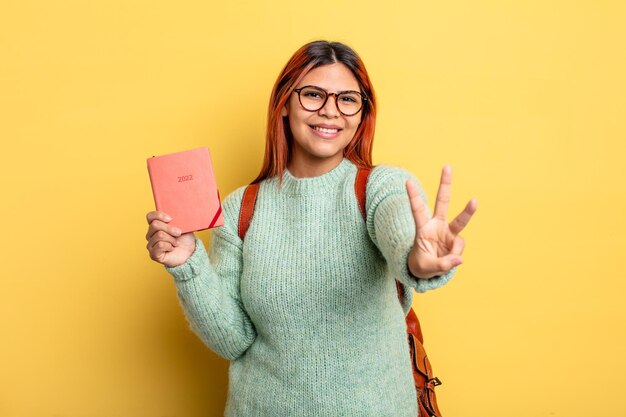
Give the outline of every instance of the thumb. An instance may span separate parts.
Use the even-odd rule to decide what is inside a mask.
[[[445,256],[438,259],[438,267],[442,273],[446,273],[450,271],[454,267],[459,265],[463,263],[462,258],[458,255],[450,254]]]
[[[458,255],[449,254],[443,257],[437,258],[424,259],[419,263],[420,267],[415,269],[420,271],[416,276],[427,279],[447,273],[454,267],[463,263],[462,258]]]

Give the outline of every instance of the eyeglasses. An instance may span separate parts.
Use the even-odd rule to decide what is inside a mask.
[[[348,90],[335,93],[330,93],[320,87],[312,86],[306,86],[293,90],[298,94],[299,102],[304,109],[311,112],[317,111],[324,107],[330,95],[335,95],[335,103],[340,112],[346,116],[352,116],[358,113],[362,108],[364,102],[368,100],[365,95],[357,91]]]

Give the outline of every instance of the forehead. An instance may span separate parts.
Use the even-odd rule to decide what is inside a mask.
[[[299,87],[307,85],[314,85],[325,89],[329,91],[360,90],[359,85],[356,78],[348,67],[341,63],[332,63],[334,64],[323,65],[312,70],[303,78],[299,84]]]

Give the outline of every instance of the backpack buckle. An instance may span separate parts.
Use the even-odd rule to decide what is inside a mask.
[[[427,379],[427,384],[431,383],[434,385],[432,386],[437,386],[442,385],[442,382],[436,377],[434,377],[428,380]]]

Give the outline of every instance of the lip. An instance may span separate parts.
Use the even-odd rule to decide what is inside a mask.
[[[330,125],[325,125],[322,124],[318,125],[311,125],[309,126],[315,135],[324,139],[333,139],[337,137],[341,134],[342,129],[336,126]],[[320,131],[315,129],[315,127],[318,127],[330,129],[337,129],[337,131],[333,133],[328,133]]]
[[[322,124],[312,124],[314,125],[310,125],[310,127],[318,127],[330,129],[335,129],[342,130],[342,128],[341,127],[336,125]]]

